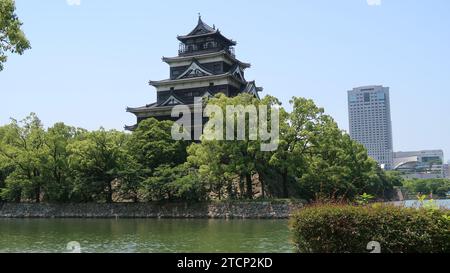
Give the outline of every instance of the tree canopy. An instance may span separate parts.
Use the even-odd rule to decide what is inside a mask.
[[[15,4],[14,0],[0,0],[0,71],[3,70],[3,65],[7,60],[7,54],[8,52],[12,53],[23,54],[25,50],[29,49],[31,48],[30,43],[21,29],[22,24],[18,17],[15,13]]]
[[[433,194],[439,197],[445,198],[450,192],[450,179],[442,179],[436,178],[438,179],[412,179],[404,181],[403,185],[410,193],[418,195],[423,194],[428,195]]]
[[[233,98],[220,95],[208,99],[205,103],[223,111],[226,118],[218,123],[207,124],[206,128],[225,125],[227,119],[233,121],[232,126],[222,132],[242,139],[233,141],[210,138],[206,133],[200,142],[191,142],[173,139],[171,133],[173,122],[148,119],[141,122],[136,130],[131,133],[102,129],[90,131],[58,123],[46,129],[34,113],[22,121],[12,120],[10,124],[0,127],[0,200],[11,202],[136,202],[159,201],[192,201],[268,198],[300,198],[313,201],[319,198],[352,200],[359,195],[366,193],[381,198],[389,198],[394,186],[399,186],[401,182],[398,177],[379,168],[376,162],[369,157],[364,147],[351,139],[347,133],[339,129],[335,121],[311,100],[295,97],[290,101],[293,111],[286,111],[277,99],[269,96],[259,100],[250,95],[243,94]],[[279,113],[279,137],[274,140],[277,145],[277,149],[266,151],[260,147],[265,141],[261,132],[253,129],[259,124],[251,124],[248,106],[254,106],[258,115],[267,107],[267,117],[272,120],[271,112],[277,109]],[[235,126],[240,120],[245,122],[243,127]],[[227,106],[243,106],[232,110]]]

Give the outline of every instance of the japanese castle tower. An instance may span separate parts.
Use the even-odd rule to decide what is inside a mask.
[[[189,34],[177,37],[180,42],[178,57],[165,57],[161,59],[170,66],[170,78],[165,80],[148,82],[151,86],[155,87],[157,92],[157,102],[136,108],[127,108],[127,111],[137,116],[137,123],[147,118],[153,117],[159,120],[177,120],[171,117],[171,109],[177,105],[187,105],[192,108],[196,98],[213,96],[219,92],[231,97],[244,92],[252,94],[259,98],[258,92],[262,91],[262,87],[257,87],[254,81],[246,81],[244,71],[252,65],[239,61],[234,54],[234,48],[236,42],[225,37],[219,30],[204,23],[199,15],[198,24]],[[126,130],[134,130],[138,124],[131,126],[125,126]]]

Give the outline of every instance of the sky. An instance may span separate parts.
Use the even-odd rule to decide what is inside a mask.
[[[23,28],[33,47],[22,56],[10,56],[0,76],[0,125],[7,124],[10,118],[21,119],[34,111],[47,126],[61,121],[67,124],[92,130],[100,127],[123,130],[123,126],[135,124],[135,117],[125,111],[127,106],[135,107],[154,102],[156,98],[156,90],[148,85],[148,81],[166,79],[169,75],[169,66],[161,61],[162,56],[171,57],[177,55],[178,43],[176,36],[186,34],[196,26],[199,11],[206,23],[217,26],[225,36],[237,41],[236,54],[240,60],[252,63],[252,67],[246,71],[246,77],[264,88],[263,95],[268,94],[278,97],[287,108],[292,96],[311,98],[338,122],[342,130],[348,130],[347,90],[364,85],[382,85],[390,87],[394,145],[396,151],[431,149],[442,149],[450,160],[450,16],[450,0],[265,0],[190,1],[168,0],[161,1],[115,0],[50,0],[42,1],[16,0],[17,14],[24,24]]]

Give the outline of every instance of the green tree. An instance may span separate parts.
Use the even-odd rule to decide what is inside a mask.
[[[167,193],[163,186],[159,189],[155,189],[155,184],[157,179],[155,172],[161,173],[165,170],[178,166],[178,165],[186,162],[188,142],[173,140],[171,133],[173,122],[169,121],[161,121],[151,118],[142,121],[130,137],[127,145],[128,153],[128,160],[126,160],[127,168],[121,173],[122,181],[121,186],[124,193],[128,192],[128,194],[134,201],[138,201],[139,196],[148,199],[161,199],[164,194],[155,194],[159,191]],[[163,165],[165,168],[158,168]]]
[[[349,135],[341,131],[331,117],[327,116],[323,116],[323,120],[318,129],[318,134],[314,135],[310,149],[310,153],[306,156],[308,163],[306,169],[298,178],[303,197],[309,199],[319,198],[332,199],[340,198],[347,199],[351,199],[360,194],[367,193],[373,194],[372,188],[379,185],[380,179],[377,173],[378,166],[376,162],[368,157],[366,149],[361,145],[352,140]]]
[[[280,112],[280,137],[277,150],[272,152],[262,152],[260,148],[261,140],[249,140],[249,119],[246,120],[246,139],[238,141],[204,140],[197,144],[193,144],[188,150],[188,163],[197,168],[200,176],[214,196],[220,199],[224,197],[231,198],[239,197],[253,198],[255,182],[259,182],[261,186],[261,196],[284,197],[301,197],[311,200],[318,197],[335,198],[339,197],[349,199],[364,193],[383,196],[386,190],[392,189],[392,184],[390,180],[378,166],[375,161],[369,158],[364,147],[351,139],[349,135],[340,130],[334,120],[329,116],[324,114],[324,110],[316,106],[313,101],[302,98],[293,98],[291,102],[293,109],[291,113],[286,112],[276,98],[267,97],[262,100],[258,100],[249,95],[242,95],[232,98],[220,95],[208,100],[208,105],[218,105],[227,116],[232,115],[226,112],[226,106],[233,105],[266,105],[278,107]]]
[[[142,168],[141,172],[143,176],[151,176],[154,170],[161,165],[168,165],[175,166],[185,162],[186,161],[187,153],[186,149],[189,143],[182,141],[173,140],[171,133],[173,122],[169,121],[159,121],[153,118],[150,118],[142,121],[133,133],[129,142],[129,148],[130,152],[135,158]]]
[[[183,164],[176,166],[173,170],[175,173],[175,179],[171,182],[170,187],[173,192],[173,197],[179,200],[195,202],[204,201],[208,199],[207,190],[203,182],[200,178],[196,169],[192,168],[187,164]]]
[[[0,153],[3,159],[2,166],[14,166],[14,171],[5,179],[5,189],[1,191],[3,198],[12,201],[20,202],[22,200],[33,200],[36,202],[40,202],[42,198],[44,181],[43,172],[43,163],[46,159],[45,132],[41,122],[33,112],[32,114],[20,122],[12,119],[11,123],[3,128],[3,135],[0,144]]]
[[[227,147],[225,141],[202,141],[202,143],[196,144],[192,144],[188,149],[188,164],[198,170],[198,175],[207,188],[209,193],[220,200],[226,197],[233,200],[237,194],[233,186],[235,181],[239,180],[239,175],[234,170],[234,166],[229,164],[231,154],[227,152]],[[242,184],[241,186],[241,192],[244,192]]]
[[[74,190],[74,180],[73,173],[69,166],[69,154],[68,146],[78,138],[85,134],[85,130],[65,125],[64,123],[56,123],[54,126],[48,129],[45,135],[46,157],[43,167],[43,173],[45,181],[45,200],[51,202],[69,202]]]
[[[156,168],[152,177],[147,178],[144,183],[146,196],[146,200],[155,201],[167,200],[170,201],[201,201],[206,200],[207,197],[206,190],[199,178],[195,169],[191,168],[186,164],[181,164],[174,167],[170,165],[162,165]]]
[[[282,198],[296,196],[310,200],[320,197],[330,199],[341,198],[350,199],[365,192],[372,194],[389,187],[387,185],[383,185],[376,162],[368,157],[366,149],[361,145],[352,140],[348,134],[341,131],[335,121],[329,116],[324,114],[324,110],[316,106],[312,100],[294,97],[291,101],[293,108],[291,113],[282,113],[280,120],[280,144],[278,150],[272,154],[269,162],[281,176]]]
[[[139,202],[146,194],[141,192],[142,186],[142,182],[147,178],[143,173],[142,167],[134,156],[130,152],[129,148],[131,137],[127,136],[126,150],[123,154],[124,159],[121,161],[123,165],[119,169],[118,174],[119,182],[117,192],[119,198],[123,201],[132,201],[135,203]]]
[[[408,191],[414,194],[424,194],[428,195],[433,194],[438,196],[444,198],[450,190],[450,180],[446,179],[414,179],[410,180],[405,180],[402,185],[407,188]]]
[[[7,178],[14,170],[14,166],[10,160],[1,153],[0,154],[0,202],[3,201],[2,194],[1,194],[5,189],[6,185],[5,183]],[[0,146],[4,145],[2,141],[5,135],[7,127],[6,126],[2,126],[1,128],[0,126]],[[2,147],[0,147],[0,150],[2,150]]]
[[[101,129],[100,130],[87,133],[84,137],[71,143],[68,147],[70,153],[69,160],[69,165],[74,173],[75,181],[75,194],[80,201],[90,201],[105,202],[109,203],[113,202],[114,186],[114,182],[118,182],[121,173],[126,165],[127,155],[126,139],[127,135],[121,132],[112,130],[108,131]]]
[[[316,106],[312,100],[294,97],[290,102],[293,106],[293,110],[290,114],[283,111],[280,117],[280,141],[278,150],[271,156],[269,163],[278,171],[281,176],[282,196],[284,198],[291,196],[289,192],[290,182],[293,183],[295,177],[304,172],[308,164],[307,155],[310,153],[313,146],[314,136],[319,134],[319,126],[323,119],[324,114],[324,110]]]
[[[395,186],[399,187],[403,185],[404,178],[402,178],[401,173],[396,171],[386,171],[385,174],[386,178],[389,182],[391,184],[394,186]]]
[[[234,125],[233,131],[235,140],[238,138],[239,115],[244,116],[245,126],[243,131],[245,135],[243,140],[227,141],[213,141],[209,143],[206,141],[201,141],[209,145],[217,146],[220,157],[217,163],[222,164],[225,171],[224,178],[228,178],[226,184],[228,195],[233,196],[232,189],[232,182],[237,178],[239,181],[241,194],[245,193],[246,199],[252,199],[254,194],[253,183],[253,176],[256,172],[256,168],[255,161],[256,155],[260,148],[260,142],[256,140],[252,140],[250,136],[250,116],[238,110],[235,114],[227,112],[227,106],[239,107],[254,106],[258,108],[260,101],[250,94],[244,94],[231,98],[221,95],[209,99],[208,104],[220,107],[225,117],[232,117]],[[224,118],[224,128],[228,125]],[[224,139],[226,139],[226,130],[224,130]]]
[[[15,2],[12,0],[0,0],[0,71],[3,70],[3,65],[7,60],[6,52],[21,54],[19,55],[23,54],[25,50],[31,48],[29,42],[26,38],[25,35],[21,29],[22,24],[15,13]]]
[[[387,199],[391,199],[396,193],[393,188],[397,187],[402,186],[402,182],[403,180],[399,173],[392,171],[386,171],[382,170],[378,165],[376,171],[377,175],[377,179],[371,181],[370,187],[367,191],[376,196],[382,198]]]
[[[220,199],[225,196],[228,198],[235,198],[239,195],[248,199],[253,199],[255,190],[254,187],[254,175],[258,174],[257,165],[257,160],[260,149],[261,141],[257,138],[250,137],[251,131],[249,125],[250,116],[245,111],[245,106],[255,106],[257,111],[261,101],[249,94],[244,94],[231,98],[221,94],[205,102],[210,106],[215,106],[221,109],[222,113],[234,121],[235,126],[232,131],[236,140],[238,130],[237,126],[239,117],[243,117],[245,124],[243,131],[245,135],[242,140],[229,141],[218,139],[203,138],[201,143],[192,145],[189,149],[189,155],[188,162],[198,168],[200,177],[209,184],[209,188],[216,197]],[[237,109],[235,113],[227,113],[227,106],[243,106],[244,109],[234,108]],[[226,129],[223,129],[223,139],[226,139]],[[222,128],[226,128],[226,119],[223,120]]]

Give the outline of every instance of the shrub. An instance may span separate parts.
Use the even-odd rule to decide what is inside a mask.
[[[290,224],[294,234],[294,241],[297,251],[303,253],[361,253],[368,252],[367,247],[368,243],[372,241],[380,242],[382,253],[450,253],[450,214],[448,210],[430,209],[419,209],[399,207],[390,205],[374,204],[376,205],[359,207],[347,205],[318,205],[305,208],[294,214]]]

